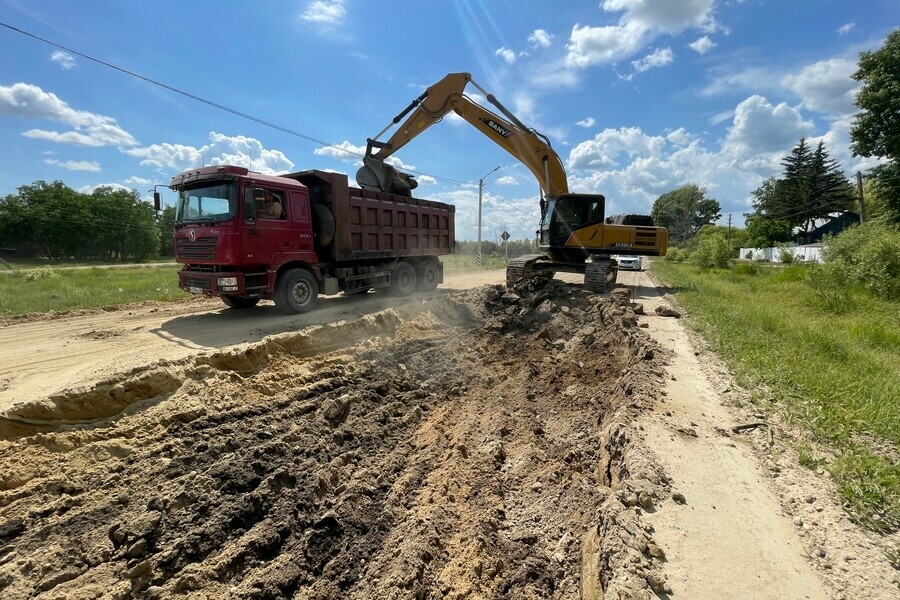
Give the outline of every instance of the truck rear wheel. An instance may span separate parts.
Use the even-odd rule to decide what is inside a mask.
[[[416,288],[416,274],[415,270],[409,262],[401,261],[394,268],[391,272],[390,288],[393,295],[403,297],[412,294]]]
[[[282,312],[288,314],[297,314],[310,311],[315,305],[318,293],[318,285],[314,276],[305,269],[298,268],[284,272],[280,277],[276,285],[275,296],[276,307]]]
[[[429,292],[433,291],[437,288],[440,278],[440,267],[436,260],[430,259],[419,264],[417,271],[418,285],[418,290],[422,292]]]
[[[223,303],[230,308],[237,309],[246,309],[251,308],[257,305],[260,299],[259,297],[236,296],[221,296]]]

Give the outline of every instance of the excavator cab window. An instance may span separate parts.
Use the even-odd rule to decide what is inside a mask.
[[[569,195],[558,198],[550,199],[547,210],[544,215],[545,225],[549,227],[553,235],[568,233],[590,224],[601,223],[604,217],[604,202],[602,196],[586,196]]]

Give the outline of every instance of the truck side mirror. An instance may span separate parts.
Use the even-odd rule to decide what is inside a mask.
[[[254,188],[244,188],[244,221],[256,221],[256,193]]]
[[[153,193],[154,209],[157,211],[161,210],[161,194],[158,192],[154,191]]]

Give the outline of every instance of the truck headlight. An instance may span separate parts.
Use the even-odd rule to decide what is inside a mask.
[[[238,287],[237,277],[221,277],[217,279],[217,286],[219,290],[226,291],[237,291]]]

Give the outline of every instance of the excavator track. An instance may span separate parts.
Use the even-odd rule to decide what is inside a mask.
[[[614,282],[616,277],[617,269],[615,261],[610,259],[602,259],[586,263],[585,268],[584,286],[586,290],[596,293],[604,293],[608,285]]]
[[[538,260],[547,258],[543,255],[524,255],[514,259],[510,259],[507,264],[506,275],[506,284],[508,288],[512,288],[514,284],[531,275],[534,273],[534,266]]]

